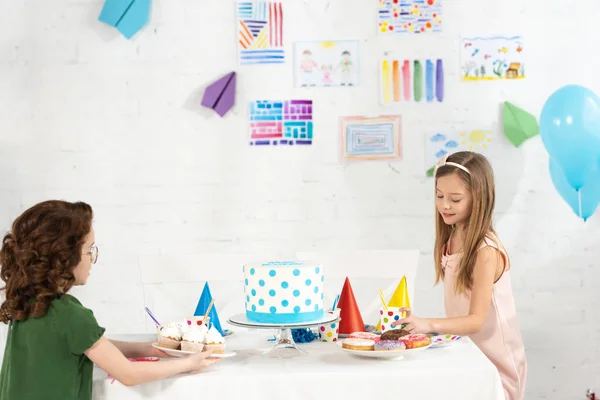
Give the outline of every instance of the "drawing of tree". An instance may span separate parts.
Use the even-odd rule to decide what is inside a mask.
[[[464,64],[462,68],[463,68],[464,76],[467,77],[468,77],[470,72],[477,67],[476,63],[472,61],[468,62],[469,63]]]
[[[501,77],[502,77],[503,73],[503,70],[504,62],[500,60],[495,60],[493,64],[493,72],[496,76]]]
[[[480,74],[480,70],[479,69],[475,69],[475,70],[474,72],[476,77],[478,78]]]
[[[480,72],[482,77],[485,76],[486,71],[484,65],[482,65],[480,69]]]

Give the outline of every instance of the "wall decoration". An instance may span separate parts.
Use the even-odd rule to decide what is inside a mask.
[[[250,124],[250,145],[254,145],[258,146],[263,145],[311,145],[313,140],[312,100],[285,100],[281,101],[263,100],[251,101],[249,110]]]
[[[151,0],[106,0],[98,20],[114,27],[126,38],[130,39],[148,23],[151,4]]]
[[[238,32],[238,44],[240,64],[280,64],[285,62],[285,52],[283,44],[283,7],[281,2],[265,1],[240,1],[237,6]]]
[[[507,37],[497,36],[491,37],[483,37],[463,38],[461,41],[461,58],[462,80],[467,81],[495,80],[510,79],[524,79],[526,75],[524,58],[525,52],[523,38],[519,36]]]
[[[380,102],[384,105],[388,105],[410,101],[431,103],[436,101],[441,103],[444,98],[444,68],[442,59],[432,60],[419,60],[397,59],[385,57],[380,63]]]
[[[401,136],[401,117],[398,115],[389,115],[374,117],[356,116],[340,117],[339,123],[340,127],[341,157],[347,160],[362,160],[399,159],[402,157]]]
[[[296,42],[294,45],[294,80],[295,87],[324,87],[347,86],[356,86],[359,82],[359,41],[310,41],[308,42]]]
[[[441,32],[442,26],[442,0],[376,0],[378,3],[378,32],[385,35],[396,34],[421,34],[433,32]]]
[[[236,78],[236,72],[231,72],[221,78],[207,87],[204,93],[203,99],[201,104],[206,107],[213,109],[222,117],[232,108],[235,102]]]
[[[509,102],[504,102],[503,109],[503,130],[504,134],[515,147],[519,146],[526,140],[539,134],[539,127],[536,118],[531,114]]]
[[[449,130],[447,131],[439,131],[425,137],[425,166],[426,176],[430,177],[433,176],[434,168],[437,163],[443,156],[459,151],[474,151],[484,154],[495,141],[494,135],[492,129]]]

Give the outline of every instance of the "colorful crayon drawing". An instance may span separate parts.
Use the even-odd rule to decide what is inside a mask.
[[[258,1],[239,1],[237,8],[237,15],[238,43],[240,64],[280,64],[285,62],[285,52],[283,46],[283,8],[281,2]]]
[[[484,154],[494,142],[494,136],[492,130],[482,129],[476,129],[472,130],[453,130],[442,132],[437,132],[425,137],[425,164],[426,176],[431,177],[433,174],[435,165],[443,156],[459,151],[472,151]]]
[[[295,87],[325,87],[356,86],[359,82],[359,46],[358,41],[328,41],[320,42],[315,41],[311,42],[296,42],[294,45],[294,75]]]
[[[410,60],[394,59],[384,58],[380,64],[380,100],[383,105],[387,105],[399,103],[405,101],[424,102],[431,103],[435,101],[442,102],[444,98],[444,68],[442,59],[434,60]]]
[[[525,55],[523,39],[521,36],[507,37],[493,36],[495,37],[485,37],[463,38],[461,41],[461,59],[462,81],[469,81],[494,80],[509,79],[525,79]]]
[[[401,138],[401,117],[398,115],[388,115],[390,116],[368,117],[360,116],[344,117],[340,117],[340,130],[341,156],[343,159],[355,161],[360,160],[400,159],[402,157]]]
[[[385,35],[398,34],[420,34],[432,32],[441,32],[442,28],[442,0],[373,0],[378,2],[378,32]]]
[[[289,100],[281,101],[261,100],[251,101],[249,106],[250,128],[250,145],[312,145],[313,135],[312,106],[312,100]]]

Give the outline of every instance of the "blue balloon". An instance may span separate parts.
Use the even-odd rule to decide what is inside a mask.
[[[567,181],[572,188],[577,189],[582,188],[586,183],[590,168],[595,168],[594,164],[600,155],[600,97],[590,90],[584,87],[576,85],[568,85],[557,90],[548,98],[543,107],[540,118],[540,133],[543,143],[549,154],[561,168]]]
[[[571,187],[559,165],[550,157],[549,167],[550,175],[555,187],[561,196],[567,203],[576,215],[577,215],[585,221],[594,213],[600,203],[600,159],[593,163],[593,168],[590,168],[586,177],[587,184],[578,191]],[[580,199],[581,201],[581,215],[580,212]]]

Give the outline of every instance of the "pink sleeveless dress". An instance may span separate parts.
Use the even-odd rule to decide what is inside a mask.
[[[512,291],[511,281],[507,255],[504,249],[493,242],[487,238],[482,247],[489,246],[499,249],[503,256],[505,263],[505,270],[499,279],[494,283],[491,302],[485,323],[480,332],[468,336],[496,367],[499,372],[503,386],[506,400],[523,400],[527,371],[527,364],[524,347],[518,324]],[[445,245],[442,256],[442,265],[444,269],[444,292],[445,312],[447,317],[460,317],[468,315],[470,306],[470,295],[457,295],[454,290],[456,279],[457,271],[462,253],[448,255]],[[493,238],[501,245],[498,240]]]

